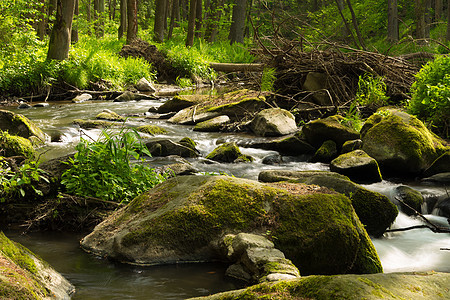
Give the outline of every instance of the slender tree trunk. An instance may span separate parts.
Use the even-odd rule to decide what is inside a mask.
[[[137,20],[137,0],[127,0],[127,23],[128,21],[127,28],[127,44],[131,44],[131,42],[137,38],[138,25]]]
[[[181,12],[180,10],[181,16],[181,20],[187,20],[189,16],[189,0],[180,0],[180,4]]]
[[[443,0],[435,0],[435,20],[437,21],[441,19],[442,18],[443,10]]]
[[[165,10],[164,23],[164,31],[166,32],[168,29],[168,20],[170,15],[171,7],[171,2],[173,2],[174,1],[166,0]]]
[[[78,27],[77,22],[78,24],[79,6],[79,0],[74,0],[74,21],[72,26],[71,39],[71,43],[73,44],[77,43],[79,39],[78,32]]]
[[[243,43],[244,41],[244,32],[245,26],[246,10],[247,0],[236,0],[235,5],[233,8],[232,15],[232,21],[230,29],[229,38],[231,44],[236,43],[234,42]]]
[[[397,0],[388,0],[388,40],[392,42],[397,42],[399,39],[399,34],[398,13],[398,5]]]
[[[202,20],[203,14],[203,1],[201,0],[197,0],[196,9],[195,29],[195,34],[197,37],[201,37],[201,33],[203,18]]]
[[[206,23],[205,35],[205,39],[210,42],[214,42],[218,32],[218,24],[220,20],[222,14],[222,10],[223,4],[223,0],[212,0],[211,2],[209,11],[210,11],[209,17]]]
[[[164,39],[164,20],[166,15],[165,15],[167,0],[156,0],[155,16],[154,27],[154,33],[155,39],[156,41],[161,43]]]
[[[186,46],[189,47],[193,46],[194,40],[195,27],[196,9],[197,0],[190,0],[189,14],[188,25],[188,29],[186,41]]]
[[[120,0],[120,24],[118,30],[118,39],[120,40],[122,38],[126,28],[127,28],[127,0]]]
[[[343,2],[339,0],[335,0],[336,4],[342,19],[344,23],[346,29],[348,33],[351,37],[356,47],[360,47],[359,46],[347,21],[343,13]]]
[[[56,7],[56,16],[50,38],[48,51],[47,55],[47,59],[63,60],[68,58],[69,49],[71,41],[71,32],[74,9],[75,4],[74,0],[57,0]]]
[[[450,4],[447,8],[447,25],[446,40],[449,41],[450,41]]]
[[[168,35],[168,39],[171,39],[172,37],[173,32],[173,28],[178,25],[180,13],[179,10],[179,0],[173,0],[172,5],[172,10],[171,14],[169,30]],[[178,15],[178,20],[177,18]]]
[[[350,10],[352,17],[352,22],[354,27],[360,44],[363,50],[364,49],[365,51],[366,47],[364,41],[360,32],[356,17],[350,0],[346,0],[348,6]]]
[[[86,10],[86,18],[88,25],[88,34],[92,33],[91,32],[91,1],[89,0],[85,0]]]
[[[415,0],[415,14],[416,30],[415,35],[417,39],[424,39],[429,38],[427,27],[427,17],[426,17],[429,0]]]
[[[39,21],[37,25],[37,34],[40,40],[43,40],[46,34],[47,20],[45,13],[46,11],[46,0],[42,0],[40,1],[41,5],[38,10],[39,14]]]

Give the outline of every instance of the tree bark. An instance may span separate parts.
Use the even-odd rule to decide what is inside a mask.
[[[201,0],[197,0],[196,9],[195,29],[195,34],[197,37],[201,37],[201,33],[203,18],[202,20],[203,14],[203,1]]]
[[[126,28],[127,28],[127,0],[120,0],[120,22],[118,30],[118,39],[120,40],[122,38]]]
[[[415,18],[416,28],[415,35],[417,39],[425,39],[430,37],[426,34],[430,32],[427,29],[427,17],[426,17],[429,0],[415,0]]]
[[[85,0],[86,10],[86,18],[88,25],[88,34],[92,33],[91,32],[91,1],[89,0]]]
[[[175,26],[179,26],[178,23],[180,19],[180,15],[179,0],[173,0],[172,3],[172,8],[170,22],[169,30],[168,35],[168,39],[170,39],[172,38],[173,30]]]
[[[209,12],[210,10],[209,17],[206,21],[205,38],[208,42],[214,42],[218,32],[218,24],[220,20],[222,12],[223,11],[219,8],[222,8],[223,4],[223,0],[212,0],[210,5]]]
[[[446,40],[449,41],[450,41],[450,4],[447,8],[447,25]]]
[[[127,44],[131,44],[131,42],[137,38],[138,25],[137,22],[137,0],[127,0],[127,18],[128,22],[127,27]]]
[[[335,0],[336,4],[340,14],[343,21],[348,34],[350,35],[355,45],[359,48],[359,46],[347,21],[343,13],[343,8],[344,8],[342,0]]]
[[[398,5],[397,0],[388,0],[388,32],[387,36],[389,41],[392,42],[397,42],[399,39],[399,34],[398,13]]]
[[[78,27],[77,22],[78,24],[79,6],[79,0],[75,0],[74,7],[74,15],[75,21],[73,22],[71,36],[71,43],[73,44],[77,43],[79,39],[78,32]]]
[[[164,38],[164,26],[166,14],[166,10],[167,0],[156,0],[155,16],[154,27],[154,32],[155,40],[160,43],[163,42]]]
[[[41,5],[38,10],[39,14],[39,20],[37,26],[37,34],[39,39],[42,40],[43,40],[46,34],[47,20],[45,13],[46,9],[46,0],[42,0],[40,1]]]
[[[189,47],[193,46],[194,39],[195,27],[196,10],[197,0],[190,0],[189,14],[188,21],[188,29],[186,41],[186,46]]]
[[[74,10],[75,2],[74,0],[57,0],[56,7],[56,16],[50,38],[48,51],[47,55],[47,59],[64,60],[68,58],[69,49],[71,40],[71,33]]]
[[[435,20],[437,21],[441,19],[442,18],[443,10],[443,0],[435,0]]]
[[[229,38],[231,44],[236,43],[234,42],[243,43],[244,41],[245,20],[246,18],[246,8],[247,0],[236,0],[235,2],[235,6],[233,7],[232,16],[232,21],[230,29]]]

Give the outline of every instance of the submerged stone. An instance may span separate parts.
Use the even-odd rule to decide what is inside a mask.
[[[183,176],[170,179],[133,200],[127,207],[120,209],[96,227],[94,231],[81,241],[82,248],[92,253],[128,263],[145,265],[183,262],[206,261],[217,260],[219,243],[225,234],[240,232],[259,232],[269,230],[276,248],[280,250],[305,274],[374,273],[382,271],[381,264],[374,248],[364,228],[358,219],[347,197],[326,190],[314,189],[296,184],[291,184],[271,186],[254,181],[224,176]]]
[[[96,119],[112,121],[125,121],[125,118],[112,111],[108,109],[104,109],[103,111],[98,114],[97,113]]]
[[[151,135],[167,134],[167,130],[159,126],[155,125],[143,125],[136,128],[137,131]]]

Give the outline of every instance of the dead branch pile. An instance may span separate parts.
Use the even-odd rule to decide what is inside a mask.
[[[304,100],[307,93],[302,88],[306,77],[309,72],[323,73],[327,75],[326,89],[331,97],[331,103],[336,106],[346,103],[355,97],[358,85],[358,77],[367,73],[375,77],[381,76],[387,87],[387,94],[395,104],[409,97],[410,88],[414,80],[414,76],[420,69],[422,64],[433,57],[431,54],[425,53],[410,54],[406,56],[393,57],[377,53],[346,48],[344,52],[337,48],[330,50],[322,51],[300,52],[296,46],[290,46],[288,50],[263,48],[263,61],[277,69],[277,79],[275,83],[275,88],[279,94],[290,96],[294,100]]]

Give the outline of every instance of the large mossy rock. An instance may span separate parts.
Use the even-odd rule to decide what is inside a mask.
[[[397,186],[393,191],[394,195],[393,196],[394,202],[401,210],[403,212],[408,215],[416,215],[416,212],[422,213],[421,207],[424,202],[424,197],[419,191],[415,190],[410,187],[406,186]]]
[[[20,136],[16,136],[8,134],[8,132],[4,132],[0,130],[0,154],[7,157],[14,156],[24,156],[28,158],[33,158],[37,155],[30,140],[27,139]]]
[[[432,163],[430,167],[425,170],[423,175],[428,177],[437,174],[442,173],[446,173],[450,172],[450,149],[448,149],[445,153],[440,156]]]
[[[226,292],[204,297],[192,298],[190,299],[205,300],[240,300],[267,299],[280,300],[313,299],[355,300],[368,299],[366,300],[389,299],[428,299],[426,300],[450,299],[450,274],[444,273],[426,272],[428,273],[401,273],[358,275],[311,276],[305,277],[298,279],[273,283],[265,283],[252,286],[244,289]]]
[[[172,98],[163,103],[162,105],[158,107],[157,111],[158,113],[162,113],[177,112],[188,107],[195,105],[201,102],[205,101],[206,97],[205,95],[180,95]]]
[[[115,112],[108,109],[104,109],[103,111],[98,114],[97,113],[96,119],[102,120],[113,121],[117,121],[121,122],[126,120],[126,119]]]
[[[380,171],[377,161],[368,155],[362,150],[355,150],[350,152],[343,154],[331,161],[330,168],[331,172],[336,172],[344,175],[348,177],[353,181],[359,183],[373,183],[382,181],[382,177]]]
[[[328,163],[337,156],[337,146],[335,142],[331,140],[327,140],[329,141],[326,141],[319,147],[310,161],[313,162],[319,162]]]
[[[74,292],[75,288],[60,274],[45,262],[21,245],[10,240],[0,231],[0,299],[34,299],[38,300],[45,299],[69,299]]]
[[[242,154],[239,148],[235,142],[230,142],[219,145],[218,147],[217,147],[210,153],[205,158],[210,159],[219,162],[226,163],[230,163],[235,162],[238,160],[244,161],[248,160],[251,161],[251,158]]]
[[[359,185],[350,181],[348,177],[333,172],[321,171],[301,171],[279,170],[267,170],[260,173],[258,179],[263,182],[273,182],[288,181],[320,186],[332,189],[349,197],[356,212],[359,218],[364,225],[368,233],[376,237],[381,236],[385,231],[394,221],[398,214],[398,208],[385,196],[376,192],[370,191]]]
[[[226,115],[222,115],[196,124],[194,128],[193,129],[194,131],[207,132],[217,132],[226,124],[230,122],[230,118]]]
[[[81,244],[82,248],[92,253],[132,264],[156,264],[218,260],[219,243],[226,234],[244,232],[270,232],[276,248],[282,251],[299,269],[302,274],[373,273],[381,272],[382,268],[376,252],[363,226],[354,212],[349,199],[345,196],[324,189],[295,184],[265,184],[254,181],[224,176],[183,176],[169,179],[146,193],[136,198],[126,207],[120,209],[96,227],[92,233],[82,239]]]
[[[31,121],[26,117],[20,114],[16,114],[12,112],[4,110],[0,110],[0,130],[5,131],[12,135],[20,136],[28,139],[33,136],[37,138],[42,142],[45,142],[48,138],[46,134]]]
[[[157,140],[153,140],[145,143],[145,144],[152,156],[166,156],[175,155],[183,157],[194,158],[199,157],[199,152],[195,147],[195,143],[193,147],[189,144],[185,144],[180,142],[174,142],[168,139],[159,139]]]
[[[257,114],[250,124],[250,127],[255,134],[259,136],[281,136],[293,133],[298,130],[297,129],[295,118],[289,111],[279,108],[269,108],[261,111]]]
[[[336,115],[322,119],[318,119],[310,122],[304,125],[302,129],[303,134],[307,142],[313,146],[317,148],[321,146],[325,141],[329,140],[333,140],[337,145],[339,150],[346,141],[351,140],[359,139],[360,136],[359,133],[345,123],[345,120],[342,116]]]
[[[247,147],[259,148],[267,150],[273,150],[278,152],[283,155],[290,155],[294,156],[307,155],[314,154],[316,150],[305,140],[301,132],[297,132],[296,134],[284,138],[266,141],[251,142],[240,146]]]
[[[446,151],[440,140],[436,137],[426,128],[422,122],[415,117],[400,111],[391,109],[381,111],[369,117],[361,130],[361,138],[363,142],[363,150],[377,161],[380,166],[382,172],[392,176],[416,176],[426,169],[441,155]]]

